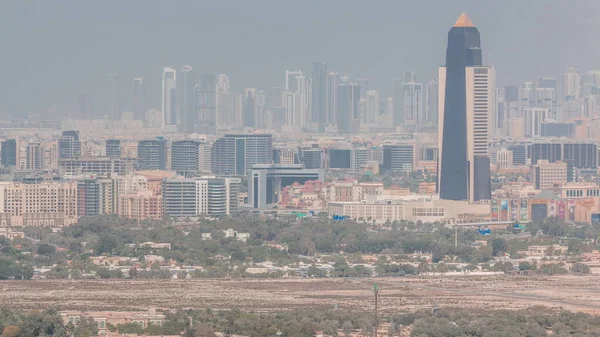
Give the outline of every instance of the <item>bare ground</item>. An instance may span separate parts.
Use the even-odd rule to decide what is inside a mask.
[[[600,277],[582,276],[525,277],[503,276],[480,277],[474,276],[452,277],[437,277],[416,277],[369,279],[304,279],[182,280],[79,280],[0,281],[0,307],[24,309],[37,309],[53,307],[63,310],[145,310],[149,307],[164,309],[191,308],[238,309],[256,311],[275,311],[304,308],[334,307],[356,310],[371,310],[373,306],[372,283],[378,282],[380,290],[380,307],[382,312],[405,312],[437,306],[476,309],[518,309],[533,306],[543,306],[592,313],[600,312]]]

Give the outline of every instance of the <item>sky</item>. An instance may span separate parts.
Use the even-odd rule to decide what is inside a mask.
[[[436,75],[438,66],[444,63],[447,33],[462,11],[466,12],[480,31],[485,64],[496,66],[497,86],[517,85],[540,76],[558,76],[566,67],[575,66],[584,71],[600,69],[600,44],[596,41],[600,28],[600,0],[498,0],[492,1],[470,0],[294,0],[110,0],[96,1],[74,0],[2,0],[0,6],[0,113],[25,116],[29,113],[37,113],[82,94],[90,96],[95,114],[103,114],[108,108],[108,74],[119,73],[119,89],[124,108],[128,107],[133,90],[132,77],[145,77],[148,106],[159,107],[161,72],[164,66],[192,65],[196,69],[228,74],[233,90],[240,91],[247,87],[265,89],[283,83],[285,70],[300,69],[310,77],[312,62],[327,62],[328,69],[357,78],[371,78],[371,87],[389,95],[393,78],[406,71],[414,71],[424,84]]]

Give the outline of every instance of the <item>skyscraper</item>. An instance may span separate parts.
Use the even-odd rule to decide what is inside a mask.
[[[327,74],[326,82],[326,125],[335,125],[336,123],[337,107],[336,109],[337,99],[337,87],[340,82],[340,74],[335,72],[331,72]]]
[[[180,141],[176,141],[171,143],[171,169],[180,174],[194,173],[199,171],[199,150],[200,142],[193,140],[184,140]]]
[[[336,96],[337,96],[337,100],[336,104],[337,108],[337,128],[339,133],[350,133],[357,130],[355,127],[359,117],[358,113],[360,93],[360,86],[356,83],[346,82],[338,85]]]
[[[421,83],[417,83],[415,73],[411,72],[406,72],[399,78],[395,78],[393,82],[394,90],[394,108],[393,121],[394,127],[403,126],[406,124],[410,124],[414,125],[417,121],[421,121],[423,113],[423,87]]]
[[[133,78],[133,111],[134,119],[138,120],[143,121],[145,120],[146,106],[145,95],[146,95],[145,91],[144,78]]]
[[[217,100],[216,91],[215,76],[207,71],[200,75],[199,83],[195,86],[194,95],[195,95],[194,100],[195,108],[194,106],[195,116],[193,132],[203,134],[216,134],[216,98]]]
[[[256,88],[246,88],[245,93],[243,99],[242,113],[243,119],[243,127],[255,127],[255,104]]]
[[[162,170],[166,169],[167,157],[167,144],[166,140],[161,137],[156,138],[158,139],[143,140],[138,142],[138,170]]]
[[[482,55],[479,32],[464,12],[448,33],[448,43],[446,55],[446,66],[439,69],[440,97],[439,106],[440,138],[439,145],[442,150],[439,157],[439,193],[441,199],[477,201],[491,198],[490,171],[490,162],[488,152],[489,116],[493,116],[494,78],[494,68],[482,67]]]
[[[311,118],[313,123],[318,123],[318,132],[324,132],[324,128],[327,121],[326,108],[327,67],[325,63],[313,63],[312,98],[312,109]]]
[[[439,96],[439,82],[437,78],[433,78],[426,86],[425,100],[426,108],[425,107],[426,115],[425,120],[435,126],[439,125],[438,124]]]
[[[271,164],[273,160],[272,141],[272,135],[268,134],[228,134],[218,139],[213,146],[213,172],[222,175],[237,175],[242,176],[246,175],[248,169],[257,164]]]
[[[196,85],[195,73],[192,67],[187,65],[181,69],[177,78],[178,102],[180,112],[179,117],[179,131],[186,133],[192,133],[196,118],[194,99],[194,89]]]
[[[31,142],[27,144],[26,151],[26,156],[25,169],[33,171],[40,170],[43,168],[43,153],[41,145],[39,142]]]
[[[176,70],[166,66],[163,70],[162,82],[161,103],[161,109],[162,115],[164,119],[164,125],[166,129],[174,129],[177,124],[176,83]]]
[[[13,166],[17,166],[19,161],[18,156],[18,150],[17,143],[16,139],[8,139],[1,142],[0,145],[1,163],[4,167]]]
[[[220,126],[227,126],[232,120],[232,100],[230,92],[230,85],[229,80],[227,75],[223,74],[219,74],[216,78],[216,103],[217,125]]]

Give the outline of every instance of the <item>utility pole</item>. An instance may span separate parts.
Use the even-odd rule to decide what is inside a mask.
[[[378,297],[379,289],[377,283],[374,283],[373,287],[373,291],[375,296],[375,322],[374,337],[377,337],[378,328],[379,324],[378,319]]]

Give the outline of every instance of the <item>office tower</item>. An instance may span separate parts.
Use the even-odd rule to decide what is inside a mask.
[[[395,107],[396,119],[398,123],[395,123],[395,126],[410,124],[413,125],[422,120],[423,108],[423,95],[422,84],[415,81],[414,73],[408,73],[403,79],[403,81],[400,85],[400,93],[399,100],[395,102],[396,106]]]
[[[212,172],[212,167],[213,153],[212,155],[213,148],[212,143],[203,142],[199,144],[198,167],[201,172]]]
[[[326,82],[326,125],[336,125],[337,107],[336,108],[337,101],[337,88],[340,83],[340,77],[339,73],[333,72],[327,73]]]
[[[464,12],[448,33],[448,42],[446,54],[446,66],[440,68],[439,75],[440,90],[439,113],[439,145],[441,149],[438,164],[440,172],[438,186],[441,199],[477,201],[491,198],[490,169],[490,160],[488,154],[489,116],[493,116],[494,78],[494,69],[482,66],[482,55],[479,32]]]
[[[370,152],[366,144],[362,144],[353,144],[352,148],[350,152],[350,169],[351,173],[355,174],[359,174],[361,170],[364,166],[369,160],[369,156]]]
[[[134,119],[137,120],[144,121],[146,112],[146,95],[144,82],[144,78],[133,78],[133,111]]]
[[[243,117],[243,127],[255,127],[255,112],[256,106],[255,102],[257,89],[253,88],[246,88],[245,93],[243,99],[242,113]]]
[[[307,169],[300,165],[290,165],[271,164],[267,165],[254,165],[248,172],[248,204],[253,208],[263,209],[278,202],[278,197],[283,187],[291,185],[296,182],[302,184],[310,180],[317,180],[324,181],[324,171],[320,169]]]
[[[365,109],[364,122],[368,124],[372,124],[376,123],[380,114],[380,108],[379,93],[374,90],[370,90],[366,92],[366,100]]]
[[[239,192],[241,188],[241,178],[203,177],[202,178],[190,179],[174,178],[165,180],[163,186],[163,208],[166,215],[173,217],[182,217],[200,215],[218,216],[229,215],[238,210],[239,206],[238,200]]]
[[[4,167],[13,166],[17,166],[19,161],[18,158],[18,150],[17,143],[16,139],[8,139],[1,142],[0,145],[1,163]]]
[[[370,79],[366,78],[359,78],[354,81],[359,84],[360,90],[360,98],[366,98],[367,92],[372,89],[370,89]]]
[[[382,170],[385,172],[404,173],[408,173],[413,170],[415,162],[414,145],[410,144],[383,144],[383,161]]]
[[[109,119],[114,120],[120,120],[121,116],[120,98],[118,92],[118,80],[119,76],[115,73],[111,73],[109,76],[108,88],[109,100],[109,108],[108,113]]]
[[[108,139],[106,142],[105,149],[105,153],[107,157],[114,158],[120,158],[121,156],[121,141],[118,139]]]
[[[574,138],[576,134],[576,123],[572,122],[557,122],[553,120],[547,120],[541,124],[541,131],[540,136],[544,137],[562,138],[560,137],[568,138]]]
[[[77,182],[77,214],[80,216],[96,216],[101,214],[101,205],[102,187],[100,183],[95,179],[85,179]]]
[[[351,149],[327,149],[327,167],[331,169],[349,169],[351,166]]]
[[[138,146],[138,170],[165,170],[167,161],[167,141],[160,137],[156,139],[145,140],[139,141]]]
[[[312,99],[311,122],[318,124],[318,132],[324,132],[325,125],[327,122],[326,102],[327,96],[327,67],[325,63],[313,63],[312,82]]]
[[[245,176],[248,169],[257,164],[271,164],[273,159],[272,146],[272,135],[268,134],[228,134],[218,139],[213,146],[213,173],[221,175],[232,175]]]
[[[528,146],[528,156],[530,159],[531,164],[535,164],[540,160],[547,160],[552,163],[559,161],[563,161],[568,163],[573,167],[579,169],[596,169],[598,166],[598,147],[595,143],[577,142],[536,142]]]
[[[181,141],[176,141],[171,143],[171,169],[175,171],[179,174],[184,175],[191,173],[195,173],[199,171],[199,150],[200,142],[192,140],[183,140]]]
[[[438,124],[438,114],[439,106],[438,108],[439,94],[439,83],[437,78],[434,78],[427,84],[425,94],[425,112],[423,120],[430,123],[435,126],[439,125]]]
[[[303,164],[306,169],[318,169],[322,168],[322,156],[323,152],[321,148],[317,145],[312,147],[306,148],[300,148],[299,151],[300,162]]]
[[[537,189],[545,189],[553,187],[556,184],[565,184],[568,180],[568,166],[566,162],[554,162],[552,163],[546,160],[540,160],[535,164],[531,165],[530,172],[530,178],[534,188]]]
[[[192,67],[186,64],[179,72],[177,79],[177,103],[179,107],[179,125],[178,129],[182,132],[187,133],[192,133],[196,117],[194,98],[194,89],[197,83],[196,80],[196,75]]]
[[[572,67],[567,69],[563,75],[563,93],[562,100],[569,101],[576,100],[580,97],[581,89],[581,76],[577,68]]]
[[[513,164],[516,166],[522,166],[527,165],[527,160],[528,156],[527,154],[528,146],[525,144],[515,144],[507,146],[509,147],[506,148],[513,153]]]
[[[216,104],[217,124],[219,127],[224,126],[229,126],[233,120],[232,111],[232,99],[230,91],[230,85],[229,80],[227,75],[223,74],[218,74],[216,80]]]
[[[161,112],[164,119],[164,124],[165,128],[173,130],[177,124],[177,102],[176,97],[177,77],[176,70],[170,67],[164,67],[162,77],[161,106]]]
[[[359,108],[360,88],[357,83],[346,82],[338,85],[336,95],[337,103],[336,101],[337,115],[336,119],[337,123],[337,129],[339,133],[351,133],[357,131],[357,124],[359,116]]]
[[[228,126],[239,127],[243,127],[243,123],[244,121],[243,117],[244,99],[244,95],[236,92],[230,92],[231,98],[231,116],[232,120],[230,122]]]
[[[525,136],[530,138],[537,137],[541,136],[541,132],[542,124],[545,120],[549,119],[549,111],[546,109],[532,108],[527,109],[523,109],[523,113],[525,117]]]
[[[58,151],[60,159],[71,158],[76,158],[82,156],[82,150],[81,143],[79,137],[79,131],[73,130],[63,131],[58,143]]]
[[[266,94],[262,89],[256,92],[254,101],[255,107],[255,111],[254,115],[255,119],[254,124],[255,128],[266,128],[267,121],[266,108]]]
[[[300,70],[296,71],[294,71],[286,70],[285,79],[285,91],[292,92],[298,92],[302,90],[302,86],[301,82],[296,78],[300,77],[304,77],[301,71]]]
[[[207,71],[200,75],[199,82],[195,87],[194,94],[194,105],[195,117],[193,130],[195,133],[211,135],[216,133],[216,108],[217,102],[215,76]]]
[[[25,169],[31,171],[43,170],[43,152],[41,144],[38,142],[32,142],[27,144],[26,151],[26,156]]]
[[[285,79],[286,83],[284,95],[284,103],[286,111],[286,120],[285,125],[288,130],[299,130],[304,127],[308,126],[311,120],[310,112],[308,109],[313,97],[309,97],[307,81],[300,71],[286,71],[286,75]]]

